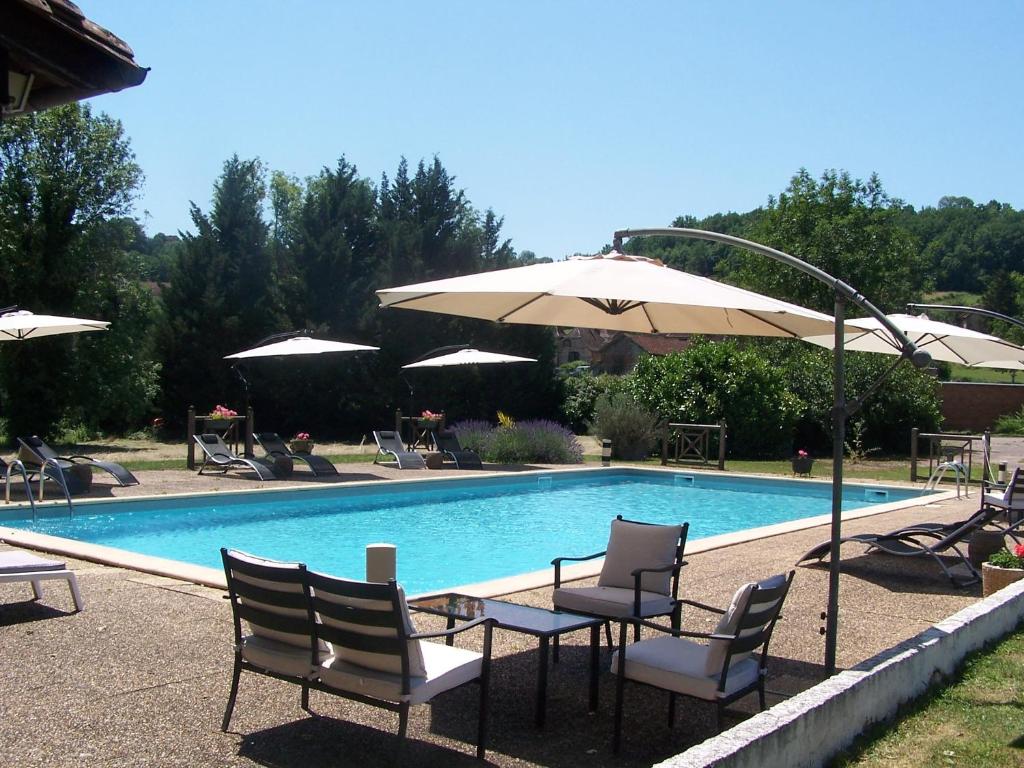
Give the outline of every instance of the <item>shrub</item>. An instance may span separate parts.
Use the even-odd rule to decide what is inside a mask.
[[[457,422],[449,425],[450,429],[455,432],[462,448],[474,451],[482,456],[484,452],[484,447],[490,433],[494,428],[488,421],[472,419]]]
[[[742,346],[734,341],[713,342],[697,338],[686,351],[659,357],[644,356],[640,359],[629,383],[629,389],[638,403],[665,419],[690,423],[715,423],[724,418],[727,422],[729,452],[734,455],[752,457],[791,455],[793,428],[802,407],[801,401],[790,390],[784,373],[761,348],[749,344]]]
[[[994,431],[998,433],[1009,434],[1024,434],[1024,407],[1021,407],[1018,411],[998,417],[994,426]]]
[[[594,411],[593,433],[599,437],[611,441],[613,457],[626,460],[645,458],[649,453],[657,434],[657,417],[625,393],[602,394],[597,400]]]
[[[486,462],[511,464],[532,463],[569,464],[582,462],[582,447],[572,432],[555,422],[544,420],[530,420],[514,422],[512,426],[502,426],[492,427],[487,421],[467,420],[451,425],[463,447],[477,451]]]
[[[583,433],[594,419],[594,411],[597,400],[603,394],[622,390],[625,377],[603,374],[596,376],[587,370],[567,377],[563,382],[563,395],[562,412],[571,429],[578,433]]]

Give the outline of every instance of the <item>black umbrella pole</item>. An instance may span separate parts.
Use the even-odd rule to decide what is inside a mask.
[[[830,676],[836,672],[836,662],[838,627],[841,531],[842,522],[843,464],[846,414],[843,322],[844,316],[844,301],[837,292],[834,307],[835,328],[834,335],[834,365],[833,449],[832,511],[830,559],[825,635],[825,660],[826,674]]]

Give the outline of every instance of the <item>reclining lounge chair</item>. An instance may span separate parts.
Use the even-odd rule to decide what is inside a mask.
[[[266,461],[258,459],[251,459],[239,456],[229,449],[218,434],[212,433],[207,433],[194,436],[195,441],[203,451],[204,459],[197,474],[202,474],[204,469],[209,465],[219,467],[225,473],[230,469],[248,468],[254,471],[261,481],[278,479],[272,468]]]
[[[841,543],[853,542],[867,545],[869,553],[880,552],[901,557],[932,557],[955,587],[971,586],[982,578],[961,548],[972,535],[1000,514],[1002,510],[990,507],[981,510],[968,519],[949,525],[929,523],[906,527],[884,534],[858,534],[841,538]],[[811,560],[822,560],[830,554],[830,542],[826,541],[812,548],[797,561],[798,565]],[[943,560],[942,555],[955,556],[970,574],[967,578],[956,576]]]
[[[480,457],[475,451],[463,449],[456,434],[449,430],[431,430],[432,440],[438,451],[442,453],[444,457],[453,461],[458,469],[482,469],[482,463]]]
[[[255,435],[255,439],[267,454],[270,459],[286,458],[304,462],[315,476],[335,476],[339,473],[333,463],[324,457],[306,453],[294,453],[290,451],[286,443],[276,432],[262,432]]]
[[[401,440],[395,431],[372,431],[375,442],[379,447],[373,463],[378,465],[382,456],[393,456],[399,469],[426,469],[426,464],[422,456],[418,453],[405,450]]]
[[[17,437],[20,445],[19,457],[28,465],[38,467],[47,464],[45,471],[47,477],[51,477],[50,468],[55,460],[66,474],[73,466],[87,466],[97,468],[109,473],[115,478],[120,486],[140,484],[136,477],[121,465],[113,462],[95,460],[88,456],[76,455],[65,457],[58,456],[56,452],[37,436]]]
[[[83,610],[83,603],[75,574],[66,568],[66,564],[61,561],[43,559],[31,553],[19,550],[0,552],[0,583],[31,582],[35,599],[42,599],[41,581],[58,579],[67,581],[77,612]]]

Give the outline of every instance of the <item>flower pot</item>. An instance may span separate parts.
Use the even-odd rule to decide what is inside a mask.
[[[418,418],[416,420],[416,426],[421,429],[437,429],[440,424],[440,419]]]
[[[205,424],[205,428],[214,433],[225,433],[230,429],[233,423],[232,419],[208,419]]]
[[[292,453],[312,453],[314,446],[314,442],[310,440],[292,440],[289,445]]]
[[[797,475],[805,475],[809,476],[813,467],[814,459],[810,457],[801,457],[794,457],[791,461],[793,473]]]
[[[987,597],[999,590],[1011,584],[1024,578],[1024,569],[1005,568],[985,562],[982,566],[983,596]]]

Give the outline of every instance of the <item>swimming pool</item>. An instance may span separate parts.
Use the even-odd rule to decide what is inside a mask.
[[[0,512],[0,524],[219,569],[219,547],[226,546],[273,558],[304,561],[314,569],[350,578],[363,578],[366,544],[384,541],[398,546],[398,579],[411,594],[544,569],[556,555],[586,555],[604,549],[611,519],[618,513],[629,519],[668,523],[690,522],[689,540],[830,513],[832,488],[826,483],[617,468],[600,470],[561,471],[486,478],[322,486],[309,489],[77,504],[70,518],[65,507],[51,507],[35,521],[14,517],[14,510]],[[849,485],[844,488],[843,510],[920,497],[919,490],[884,486]]]

